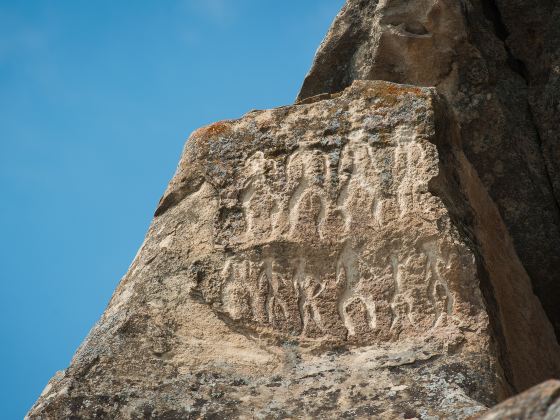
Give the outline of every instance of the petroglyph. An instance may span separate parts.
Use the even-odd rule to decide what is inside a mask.
[[[270,145],[246,154],[238,167],[233,167],[226,185],[238,194],[219,193],[225,216],[215,225],[220,254],[227,251],[227,258],[217,258],[221,267],[216,274],[206,272],[198,285],[200,295],[212,308],[239,324],[263,334],[273,334],[301,339],[345,341],[361,345],[397,340],[409,333],[420,334],[453,324],[456,298],[453,288],[475,273],[460,261],[468,251],[463,245],[453,244],[433,219],[424,217],[440,205],[428,191],[428,181],[438,174],[437,151],[414,126],[407,124],[404,111],[401,122],[388,129],[372,105],[371,114],[347,127],[344,136],[335,134],[342,124],[336,120],[330,121],[323,131],[326,137],[305,137],[306,126],[281,133],[282,142],[293,145],[290,149],[276,149]]]
[[[290,235],[309,235],[323,237],[321,230],[326,215],[327,207],[325,187],[326,169],[326,155],[317,150],[308,150],[304,149],[290,156],[287,169],[288,177],[288,188],[292,188],[289,204]]]
[[[338,206],[344,216],[344,224],[345,232],[349,232],[353,224],[361,224],[373,221],[379,223],[380,221],[381,206],[378,176],[374,166],[373,153],[372,147],[359,138],[348,143],[342,152],[341,167],[343,173],[341,177],[343,181],[343,187],[338,200]],[[359,209],[362,211],[352,213],[351,209]]]
[[[244,170],[244,187],[241,194],[241,205],[244,210],[246,231],[248,235],[257,237],[277,228],[278,222],[279,206],[275,196],[270,189],[270,181],[276,174],[276,163],[272,160],[265,159],[263,152],[256,152],[251,158],[247,160]]]
[[[236,257],[227,261],[221,273],[220,309],[233,320],[245,322],[249,325],[260,325],[289,335],[307,338],[332,337],[344,337],[351,341],[385,341],[398,338],[401,333],[414,329],[427,331],[431,328],[444,326],[452,312],[453,299],[445,276],[452,270],[456,253],[445,261],[438,248],[438,242],[425,242],[420,250],[396,249],[388,253],[385,248],[378,249],[371,245],[360,249],[352,248],[348,242],[342,246],[335,260],[321,262],[324,249],[307,250],[308,259],[304,257],[305,249],[278,244],[264,252],[268,255],[260,260],[257,253],[248,253],[244,259]]]

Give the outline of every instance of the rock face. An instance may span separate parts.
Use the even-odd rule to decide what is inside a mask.
[[[381,80],[425,86],[435,86],[448,100],[459,123],[462,147],[496,205],[514,241],[515,248],[552,323],[560,335],[560,174],[559,169],[560,153],[560,3],[546,0],[483,0],[479,1],[433,0],[349,0],[341,11],[320,48],[299,95],[299,100],[319,94],[339,92],[357,79]]]
[[[558,368],[554,335],[531,292],[528,278],[516,283],[517,303],[524,316],[512,319],[518,342],[509,341],[508,354],[501,356],[481,291],[482,284],[524,275],[510,246],[503,242],[499,216],[456,144],[445,102],[433,89],[366,81],[356,82],[339,96],[276,110],[252,112],[240,120],[220,122],[196,131],[187,143],[176,174],[166,192],[142,248],[101,319],[66,371],[54,379],[29,416],[176,417],[221,416],[280,418],[305,415],[382,416],[466,417],[484,409],[519,386],[535,382]],[[488,220],[490,229],[482,222],[469,226],[458,223],[458,218]],[[485,271],[486,262],[496,269]]]
[[[528,420],[538,419],[549,420],[554,420],[560,418],[560,381],[554,380],[550,380],[500,404],[488,412],[478,418],[481,420],[501,420],[505,419]]]
[[[194,132],[187,142],[176,173],[162,199],[142,247],[102,317],[74,357],[70,367],[53,378],[29,414],[29,418],[394,418],[465,418],[480,414],[501,400],[560,373],[560,350],[549,318],[555,321],[554,296],[539,301],[532,288],[543,296],[554,293],[554,246],[557,236],[553,165],[545,166],[539,129],[557,124],[548,107],[538,114],[540,96],[532,97],[525,82],[508,62],[516,49],[497,37],[505,24],[484,16],[496,17],[497,5],[446,1],[375,2],[350,0],[336,19],[305,82],[297,104],[267,111],[254,111],[237,120],[219,122]],[[553,97],[549,79],[541,75],[539,87]],[[524,24],[518,27],[521,39],[530,28]],[[553,61],[553,51],[541,52]]]

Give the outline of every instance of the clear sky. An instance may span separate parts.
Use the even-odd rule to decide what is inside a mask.
[[[53,374],[67,366],[73,354],[104,309],[112,293],[139,248],[159,198],[174,171],[185,139],[195,128],[222,119],[239,117],[251,109],[262,109],[292,103],[317,47],[344,0],[127,0],[0,0],[0,294],[1,360],[0,419],[22,418]]]

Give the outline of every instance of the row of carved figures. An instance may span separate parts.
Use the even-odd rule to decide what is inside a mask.
[[[334,267],[319,261],[311,262],[302,257],[297,257],[290,261],[272,256],[260,261],[236,259],[229,260],[223,269],[222,308],[232,319],[270,326],[286,333],[311,337],[331,336],[348,338],[373,335],[382,339],[397,337],[403,330],[416,329],[430,329],[444,324],[453,307],[453,300],[446,277],[458,272],[453,265],[458,264],[457,256],[453,254],[445,260],[435,251],[435,245],[429,243],[423,251],[400,258],[396,253],[374,261],[357,253],[345,249]]]
[[[392,218],[401,217],[407,213],[418,211],[421,207],[419,191],[422,185],[425,156],[421,144],[411,141],[380,150],[374,150],[369,144],[359,141],[352,141],[345,145],[341,151],[326,152],[312,149],[299,149],[286,160],[285,166],[277,160],[266,158],[262,152],[255,153],[247,162],[242,174],[244,187],[241,196],[241,204],[244,211],[246,234],[253,237],[268,236],[272,233],[283,233],[293,237],[299,232],[324,238],[338,225],[345,232],[349,232],[354,224],[372,223],[383,224]]]

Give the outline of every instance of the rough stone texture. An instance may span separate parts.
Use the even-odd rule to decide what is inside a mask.
[[[517,384],[541,380],[545,372],[558,371],[554,336],[530,288],[530,283],[517,260],[497,212],[455,141],[457,135],[445,103],[433,89],[366,81],[356,82],[342,94],[306,104],[250,113],[240,120],[220,122],[196,131],[187,143],[177,171],[160,204],[140,252],[116,292],[105,314],[77,353],[70,367],[52,380],[30,414],[30,418],[93,417],[154,418],[236,417],[279,418],[303,416],[462,418],[478,413],[511,393]],[[500,354],[481,289],[499,300],[508,293],[522,316],[513,315],[516,342],[509,342],[508,354]],[[499,289],[505,278],[512,280],[508,290]]]
[[[514,241],[516,250],[551,321],[560,335],[560,205],[560,166],[560,5],[552,0],[461,0],[348,0],[320,48],[299,95],[299,100],[323,93],[336,93],[357,79],[382,80],[425,86],[434,86],[446,97],[453,108],[459,124],[463,149],[499,210]]]
[[[477,418],[480,420],[502,420],[506,419],[525,420],[532,420],[536,419],[547,420],[556,420],[560,418],[560,381],[554,380],[550,380],[500,404]]]
[[[504,27],[507,34],[507,44],[510,48],[513,56],[517,57],[523,65],[523,74],[528,85],[529,111],[536,126],[540,146],[550,184],[555,197],[556,211],[560,213],[560,24],[560,4],[556,1],[511,1],[497,1],[503,16]],[[535,288],[555,325],[557,336],[560,335],[560,276],[558,260],[554,259],[551,263],[535,274]],[[554,257],[560,258],[560,253],[556,247]]]
[[[482,414],[495,403],[551,377],[560,377],[560,349],[550,319],[559,327],[560,212],[558,204],[558,121],[559,75],[557,8],[553,2],[420,0],[400,1],[348,0],[321,46],[295,106],[252,112],[237,120],[224,121],[199,129],[188,139],[176,173],[160,202],[144,243],[102,317],[65,371],[57,373],[29,413],[28,418],[248,418],[467,418]],[[557,385],[544,385],[522,401],[530,414],[535,400],[552,401]]]

